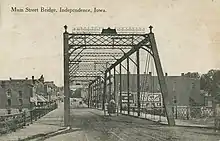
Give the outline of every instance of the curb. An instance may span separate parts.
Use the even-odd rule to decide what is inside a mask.
[[[46,134],[42,137],[36,138],[36,141],[41,141],[46,139],[60,134],[60,133],[63,134],[61,133],[66,132],[72,129],[69,127],[65,128],[64,128],[54,132],[50,132],[49,134]]]
[[[41,133],[27,137],[23,139],[18,139],[18,141],[27,141],[41,138],[43,137],[41,136],[45,137],[43,136],[48,136],[49,135],[63,130],[67,128],[62,128],[60,129],[56,130],[58,131],[53,131],[45,133]]]

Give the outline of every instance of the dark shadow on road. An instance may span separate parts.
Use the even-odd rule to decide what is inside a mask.
[[[63,121],[57,121],[53,120],[55,121],[47,120],[49,121],[44,121],[38,122],[38,124],[47,125],[48,125],[61,126],[59,127],[63,126]]]
[[[41,138],[36,140],[37,141],[43,141],[49,138],[54,137],[59,135],[63,135],[74,132],[79,131],[83,131],[80,129],[70,129],[68,130],[64,130],[64,131],[51,134],[49,134]]]
[[[24,139],[20,139],[19,141],[27,141],[35,139],[37,141],[44,141],[44,140],[55,136],[62,135],[69,133],[75,132],[77,131],[81,131],[81,129],[69,129],[67,130],[63,129],[59,129],[59,130],[51,132],[50,132],[43,134],[37,134],[30,137],[28,137]]]

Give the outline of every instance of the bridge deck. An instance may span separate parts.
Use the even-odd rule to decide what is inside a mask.
[[[163,125],[158,124],[154,122],[147,120],[140,119],[129,116],[123,116],[123,115],[108,117],[103,115],[103,111],[95,109],[81,108],[71,108],[71,122],[72,130],[64,130],[63,125],[63,104],[60,104],[59,108],[49,113],[33,124],[25,128],[9,134],[0,137],[0,140],[4,141],[17,140],[20,135],[21,140],[30,137],[31,140],[36,140],[43,139],[47,141],[61,141],[59,140],[68,141],[76,140],[81,141],[136,141],[134,140],[143,141],[149,140],[160,141],[178,141],[176,140],[183,141],[188,140],[193,141],[201,140],[199,141],[218,140],[220,137],[220,135],[216,133],[213,133],[213,130],[197,128],[177,127],[170,127]]]

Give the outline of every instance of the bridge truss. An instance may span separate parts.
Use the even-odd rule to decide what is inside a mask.
[[[172,126],[175,125],[172,109],[170,104],[168,100],[168,92],[167,87],[160,60],[154,35],[152,31],[153,26],[150,26],[150,33],[118,33],[116,29],[103,29],[98,33],[74,33],[76,32],[69,33],[67,30],[67,26],[64,26],[65,30],[63,34],[64,64],[64,96],[65,94],[64,103],[64,122],[65,126],[70,126],[70,85],[86,85],[88,89],[88,106],[91,107],[94,102],[97,109],[101,100],[101,108],[104,110],[104,105],[108,100],[113,98],[117,100],[116,87],[116,83],[115,81],[116,71],[119,75],[119,97],[120,113],[122,109],[122,101],[121,103],[122,95],[121,82],[122,66],[126,71],[127,79],[128,111],[128,115],[130,111],[130,89],[129,91],[130,81],[129,79],[130,75],[130,70],[129,65],[131,61],[134,65],[135,63],[137,74],[137,98],[138,116],[140,116],[140,106],[141,108],[140,99],[140,50],[146,51],[153,57],[157,73],[166,113],[167,117],[168,124]],[[136,53],[136,60],[131,59],[131,55]],[[122,63],[123,60],[127,62],[125,67]],[[119,67],[119,71],[116,70],[116,67]]]

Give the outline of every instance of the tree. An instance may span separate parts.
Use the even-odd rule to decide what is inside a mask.
[[[200,81],[200,85],[201,89],[206,91],[210,94],[212,95],[210,96],[216,97],[220,91],[220,70],[213,70],[213,69],[209,71],[208,72],[207,74],[203,74],[201,77]]]
[[[198,72],[189,72],[183,75],[186,77],[193,78],[200,78],[200,76]]]

